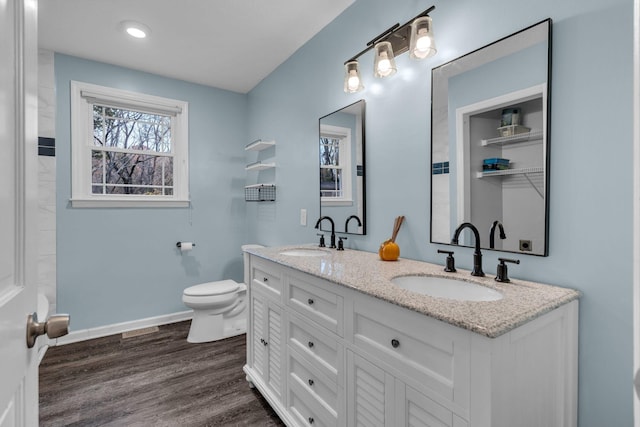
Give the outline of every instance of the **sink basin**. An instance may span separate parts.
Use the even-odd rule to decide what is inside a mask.
[[[480,285],[460,280],[447,278],[426,276],[401,276],[391,280],[392,283],[401,288],[414,292],[433,297],[462,301],[494,301],[502,299],[503,295],[499,292],[493,289]]]
[[[327,255],[327,251],[321,249],[309,248],[295,248],[297,249],[292,249],[281,252],[280,251],[280,255],[292,256],[303,257],[309,257],[322,256]]]

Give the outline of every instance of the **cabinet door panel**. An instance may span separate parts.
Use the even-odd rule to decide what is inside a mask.
[[[283,355],[284,337],[282,314],[282,308],[271,300],[263,293],[252,289],[250,300],[252,330],[247,334],[251,344],[249,353],[250,357],[248,363],[254,372],[258,375],[260,380],[265,384],[277,399],[282,400],[284,371],[283,365],[284,359]]]
[[[414,427],[461,427],[467,424],[458,417],[454,420],[454,415],[452,411],[438,404],[413,388],[397,380],[396,385],[398,403],[397,404],[397,426]]]
[[[251,301],[252,331],[250,335],[252,340],[250,365],[265,380],[265,365],[267,358],[266,353],[267,351],[264,344],[266,341],[266,303],[263,299],[252,294]]]
[[[277,305],[269,303],[267,306],[268,330],[268,362],[267,366],[268,376],[268,382],[269,386],[280,399],[282,395],[283,375],[282,362],[283,364],[283,351],[282,328],[281,309]]]
[[[347,350],[347,371],[349,378],[347,382],[348,392],[347,402],[349,425],[355,427],[381,427],[394,425],[394,378],[377,366],[356,354]]]

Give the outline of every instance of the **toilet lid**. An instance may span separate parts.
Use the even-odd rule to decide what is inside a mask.
[[[184,292],[185,295],[194,296],[205,296],[220,295],[230,293],[237,291],[239,287],[238,283],[232,280],[224,280],[218,281],[205,283],[193,286],[185,289]]]

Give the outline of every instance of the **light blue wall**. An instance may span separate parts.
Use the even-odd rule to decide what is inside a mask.
[[[243,272],[240,245],[245,242],[244,163],[245,159],[243,147],[247,142],[247,96],[58,54],[55,58],[57,97],[57,290],[58,311],[71,313],[73,331],[187,310],[180,300],[185,287],[202,282],[231,278],[242,282]],[[71,191],[70,150],[70,79],[186,101],[189,105],[190,165],[190,188],[192,208],[104,209],[71,209],[69,202]],[[185,255],[181,255],[175,245],[177,241],[194,241],[197,248]]]
[[[277,168],[278,201],[273,204],[254,204],[247,207],[248,233],[254,240],[272,245],[316,241],[313,225],[318,215],[317,119],[363,97],[367,102],[367,237],[350,236],[345,246],[373,251],[390,235],[395,215],[407,216],[398,238],[403,257],[441,263],[445,260],[435,253],[439,245],[429,244],[430,69],[551,16],[553,20],[553,47],[551,137],[550,239],[549,258],[520,256],[522,263],[510,270],[511,276],[580,289],[583,293],[580,309],[579,414],[581,427],[632,426],[632,5],[632,0],[563,0],[511,1],[485,0],[433,1],[437,8],[432,14],[439,53],[425,62],[414,62],[404,55],[397,59],[398,73],[385,81],[373,79],[371,52],[361,58],[365,91],[350,96],[342,92],[343,62],[362,49],[369,40],[394,23],[406,21],[432,4],[414,0],[358,0],[249,94],[249,139],[271,137],[277,141]],[[459,248],[455,251],[459,267],[472,267],[472,249]],[[501,253],[484,251],[485,272],[493,271]],[[299,208],[309,209],[309,227],[299,226]],[[602,159],[610,159],[614,163],[603,166]]]

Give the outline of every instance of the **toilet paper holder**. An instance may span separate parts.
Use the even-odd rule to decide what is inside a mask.
[[[176,245],[177,248],[181,248],[182,244],[182,242],[177,242]],[[197,245],[194,243],[192,243],[192,246],[194,247]]]

